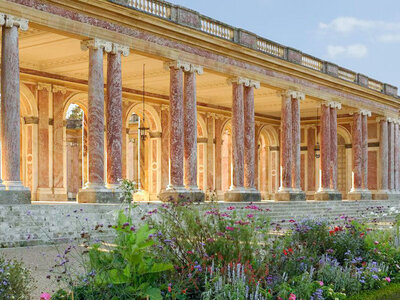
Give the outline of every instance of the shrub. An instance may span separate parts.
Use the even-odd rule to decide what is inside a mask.
[[[0,299],[6,300],[11,299],[22,300],[29,299],[31,293],[34,288],[34,283],[33,278],[30,271],[26,268],[24,266],[22,262],[17,260],[9,260],[1,256],[0,257]]]

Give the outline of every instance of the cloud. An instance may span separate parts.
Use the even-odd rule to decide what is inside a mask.
[[[400,22],[390,22],[371,20],[365,20],[352,17],[339,17],[328,23],[319,23],[319,29],[326,31],[330,30],[336,32],[345,34],[350,33],[357,31],[373,30],[390,31],[400,31]]]
[[[379,37],[379,41],[387,43],[391,43],[400,42],[400,33],[396,34],[384,34]]]
[[[365,57],[368,53],[368,50],[366,46],[362,44],[352,44],[354,45],[344,46],[339,46],[329,45],[327,48],[327,53],[329,58],[335,58],[339,56],[344,56],[354,58],[361,58]]]

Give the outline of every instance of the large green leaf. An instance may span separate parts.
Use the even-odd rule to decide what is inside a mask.
[[[150,297],[150,300],[162,300],[162,298],[160,289],[152,287],[151,287],[147,289],[146,294],[146,295]]]
[[[127,283],[128,280],[127,279],[125,275],[121,271],[116,269],[111,269],[113,270],[108,271],[109,276],[112,284],[122,284]]]

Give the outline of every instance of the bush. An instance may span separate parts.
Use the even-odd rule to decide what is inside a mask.
[[[30,295],[34,288],[34,283],[33,278],[30,271],[25,267],[21,261],[13,260],[9,260],[1,256],[0,257],[0,299],[9,300],[7,299],[25,300],[30,298]]]

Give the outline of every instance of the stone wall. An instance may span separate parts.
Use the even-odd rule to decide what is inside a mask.
[[[53,242],[66,243],[78,238],[84,233],[90,233],[93,239],[112,237],[113,231],[107,226],[115,224],[119,210],[127,208],[123,206],[114,204],[35,204],[33,205],[4,205],[0,211],[0,247],[29,246],[33,245],[48,244]],[[400,210],[400,201],[361,201],[357,202],[343,201],[317,202],[312,201],[302,202],[261,202],[256,205],[269,210],[262,212],[268,214],[272,223],[280,223],[282,227],[289,225],[289,219],[300,220],[306,218],[324,218],[332,220],[340,220],[340,216],[375,218],[371,211],[380,211],[389,215],[382,215],[385,221],[392,220],[396,210]],[[134,213],[134,217],[139,223],[142,216],[160,206],[162,204],[153,202],[140,204]],[[219,203],[223,209],[230,206],[243,207],[250,203]],[[101,230],[93,231],[96,225],[102,225]]]

